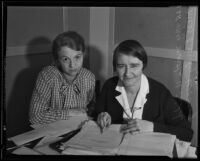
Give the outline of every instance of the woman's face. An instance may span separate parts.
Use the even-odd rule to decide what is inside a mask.
[[[127,87],[133,86],[140,82],[142,73],[143,73],[142,68],[143,70],[143,62],[139,59],[136,57],[129,55],[125,55],[122,53],[120,53],[117,58],[116,65],[116,70],[120,80],[121,80],[124,86]]]
[[[63,46],[63,48],[62,46],[58,53],[58,58],[59,64],[62,69],[62,70],[64,73],[65,74],[71,78],[75,78],[75,77],[80,70],[82,66],[83,62],[83,55],[82,51],[78,51],[68,48],[67,46]]]

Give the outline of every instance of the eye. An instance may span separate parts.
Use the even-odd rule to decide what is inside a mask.
[[[81,59],[82,55],[77,55],[76,57],[75,55],[75,60],[77,60]]]
[[[117,64],[117,66],[116,64],[117,68],[122,68],[126,66],[123,64]]]
[[[76,60],[80,59],[80,56],[76,56],[75,58]]]
[[[138,66],[133,64],[129,66],[131,67],[129,68],[134,68]]]
[[[69,61],[69,58],[65,57],[62,57],[61,59],[62,63],[63,61],[64,63]]]
[[[140,66],[140,64],[130,64],[130,68],[136,68]]]

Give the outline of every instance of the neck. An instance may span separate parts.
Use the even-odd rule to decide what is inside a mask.
[[[141,81],[140,81],[133,86],[131,86],[125,87],[125,89],[128,94],[132,94],[132,95],[136,94],[139,90],[140,89],[140,85]]]
[[[67,74],[63,73],[63,75],[66,81],[70,83],[74,82],[72,81],[77,77],[75,76],[71,76]]]

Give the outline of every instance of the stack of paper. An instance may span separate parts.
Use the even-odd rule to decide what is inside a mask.
[[[91,121],[89,121],[77,135],[73,138],[64,144],[65,148],[66,148],[63,152],[63,154],[77,154],[81,155],[86,154],[91,155],[89,154],[96,155],[100,154],[103,155],[115,155],[122,140],[123,136],[123,135],[120,131],[120,126],[122,125],[112,125],[108,128],[102,133],[99,127],[95,122]]]
[[[118,155],[138,155],[142,156],[146,155],[151,156],[164,156],[173,157],[173,150],[175,142],[176,136],[171,134],[150,132],[151,133],[147,133],[131,134],[126,134],[123,140],[123,141],[119,147]]]
[[[55,136],[53,137],[59,136],[66,133],[76,129],[80,127],[80,125],[82,125],[87,121],[87,117],[85,116],[72,116],[67,120],[62,120],[54,122],[50,124],[44,125],[34,126],[35,129],[22,134],[20,134],[16,136],[9,138],[9,140],[12,140],[15,144],[19,146],[42,137],[47,136]]]

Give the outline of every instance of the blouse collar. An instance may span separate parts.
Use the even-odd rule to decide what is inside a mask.
[[[142,119],[143,107],[147,100],[146,97],[149,92],[149,83],[147,78],[143,73],[141,76],[141,81],[140,88],[136,97],[135,102],[133,108],[133,113],[132,113],[128,103],[127,95],[125,90],[124,86],[121,86],[119,80],[117,85],[115,89],[115,90],[120,92],[121,93],[118,97],[117,95],[116,98],[123,108],[124,110],[123,117],[126,118],[137,118]]]

